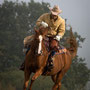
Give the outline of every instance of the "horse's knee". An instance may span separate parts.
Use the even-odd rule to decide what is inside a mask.
[[[36,79],[36,77],[34,75],[31,80],[32,80],[32,81]]]
[[[57,85],[61,86],[61,82]]]
[[[32,80],[34,80],[38,78],[42,73],[42,69],[40,70],[34,74],[34,77],[33,75]]]
[[[56,90],[61,90],[61,81],[58,85],[58,89]]]

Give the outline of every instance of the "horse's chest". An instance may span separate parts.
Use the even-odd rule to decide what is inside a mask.
[[[31,67],[34,71],[38,69],[39,69],[38,63],[34,61],[35,62],[32,61],[30,65],[30,69]]]

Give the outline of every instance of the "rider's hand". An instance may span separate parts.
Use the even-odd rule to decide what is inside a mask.
[[[59,35],[58,35],[53,39],[57,39],[55,40],[60,41],[61,36]]]
[[[42,21],[41,24],[41,26],[45,27],[44,28],[48,27],[48,24],[46,22]]]

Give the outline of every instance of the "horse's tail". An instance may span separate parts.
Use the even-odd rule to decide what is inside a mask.
[[[69,43],[69,48],[67,48],[69,51],[73,59],[76,55],[77,53],[77,42],[75,37],[74,36],[73,32],[72,31],[72,27],[70,25],[70,36],[67,40],[67,43]]]

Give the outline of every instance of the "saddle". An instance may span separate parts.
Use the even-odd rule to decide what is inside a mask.
[[[67,52],[65,51],[67,51],[65,47],[61,45],[58,44],[60,43],[56,40],[52,38],[54,37],[46,37],[44,41],[46,47],[48,52],[55,51],[55,54],[62,54]]]
[[[53,57],[56,55],[58,55],[66,53],[67,51],[65,47],[61,45],[59,45],[59,42],[51,37],[46,37],[44,41],[46,47],[48,52],[50,52],[49,56],[48,57],[47,65],[45,66],[43,74],[46,74],[49,70],[49,72],[53,69],[53,65],[55,64],[51,64],[50,66],[50,62],[54,63],[53,62],[52,56]],[[64,65],[63,60],[62,62],[61,60],[62,66],[63,68]]]

